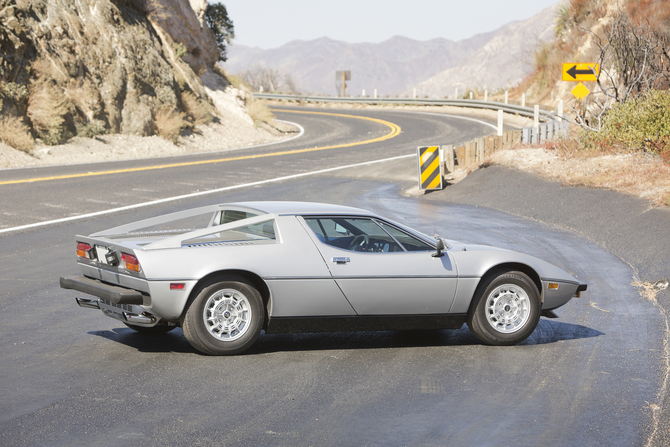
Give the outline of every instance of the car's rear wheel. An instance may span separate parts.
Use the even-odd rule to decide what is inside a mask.
[[[475,296],[467,320],[467,324],[474,335],[482,342],[492,345],[514,345],[520,343],[532,334],[538,324],[541,312],[541,307],[539,291],[533,281],[524,273],[517,271],[501,271],[484,279]]]
[[[169,326],[165,324],[159,324],[152,327],[146,327],[123,323],[128,327],[139,333],[143,334],[152,335],[163,334],[171,331],[178,326]]]
[[[250,347],[256,340],[263,325],[264,316],[262,299],[260,294],[254,286],[243,278],[230,276],[209,281],[202,286],[186,312],[182,326],[183,332],[188,342],[196,349],[204,353],[214,355],[229,355],[241,353]]]

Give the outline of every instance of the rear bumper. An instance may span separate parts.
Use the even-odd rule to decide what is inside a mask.
[[[74,290],[108,300],[115,304],[144,305],[145,298],[141,292],[131,289],[107,284],[98,280],[78,275],[79,276],[63,277],[60,278],[60,284],[61,288]]]

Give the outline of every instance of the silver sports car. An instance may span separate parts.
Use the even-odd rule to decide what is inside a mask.
[[[263,329],[267,333],[459,328],[465,323],[479,340],[490,345],[514,345],[526,339],[535,329],[541,316],[555,318],[553,311],[588,288],[562,269],[529,255],[488,246],[466,244],[427,235],[362,209],[325,204],[294,202],[249,202],[214,205],[156,217],[76,238],[77,260],[82,276],[60,278],[61,287],[82,292],[96,298],[75,298],[81,307],[93,308],[141,333],[162,333],[180,326],[191,346],[204,353],[217,355],[238,354],[251,347]]]

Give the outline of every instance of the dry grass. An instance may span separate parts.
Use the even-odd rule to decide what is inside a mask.
[[[275,117],[264,102],[259,100],[252,99],[250,103],[248,104],[247,109],[249,116],[256,122],[263,122],[268,123],[274,119]]]
[[[71,80],[65,90],[65,94],[72,105],[74,105],[78,113],[84,117],[86,122],[91,122],[95,119],[96,115],[100,114],[102,110],[102,103],[99,92],[90,80],[86,79],[82,82]]]
[[[159,136],[172,142],[176,143],[180,135],[182,129],[187,126],[187,123],[183,112],[178,112],[173,106],[165,105],[157,109],[154,113],[154,125]]]
[[[637,281],[632,283],[632,285],[639,288],[639,292],[643,297],[652,302],[656,300],[656,295],[661,291],[667,289],[669,284],[667,280],[662,280],[654,283]]]
[[[65,130],[63,126],[65,120],[64,117],[69,111],[69,103],[66,97],[49,81],[37,81],[32,89],[28,103],[27,115],[31,121],[33,127],[39,134],[46,144],[53,145],[62,143],[67,137]]]
[[[30,135],[28,126],[25,125],[21,119],[9,116],[0,119],[0,140],[6,144],[16,149],[29,153],[34,149],[34,141]]]
[[[575,151],[572,142],[549,143],[540,147],[523,147],[494,153],[489,163],[513,167],[572,186],[582,186],[596,188],[609,189],[649,200],[654,206],[670,206],[670,166],[666,165],[658,156],[635,152],[626,152],[605,154],[594,151]]]
[[[212,111],[212,106],[207,102],[198,98],[191,92],[183,92],[181,96],[182,103],[187,114],[192,119],[195,126],[206,125],[212,122],[214,118]]]

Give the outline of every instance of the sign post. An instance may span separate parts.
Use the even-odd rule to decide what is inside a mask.
[[[352,80],[351,79],[351,71],[336,71],[336,83],[342,82],[342,97],[346,97],[346,81]]]

